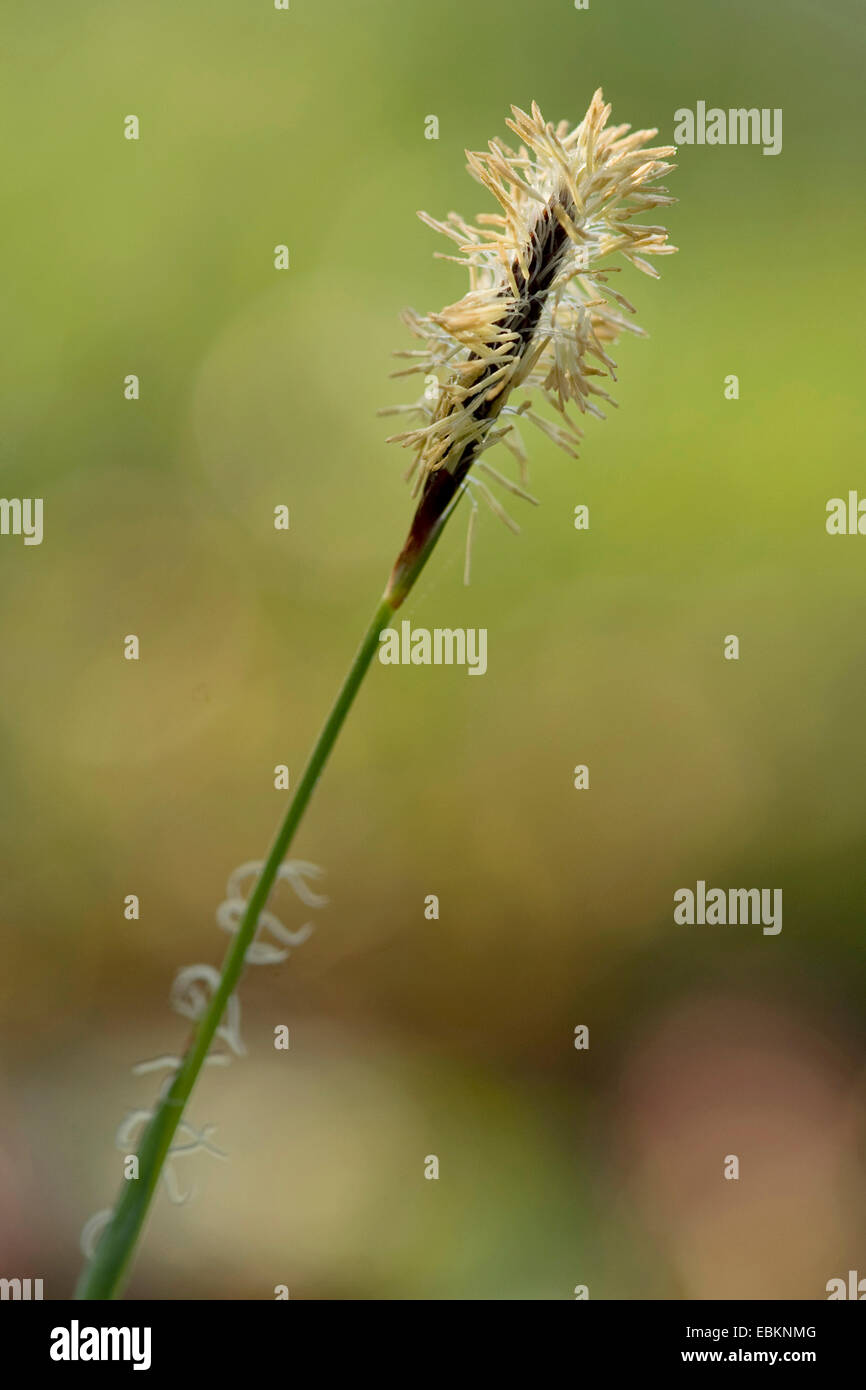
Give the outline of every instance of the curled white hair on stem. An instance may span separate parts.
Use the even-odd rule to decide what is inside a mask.
[[[183,966],[173,980],[170,995],[171,1008],[179,1015],[197,1024],[205,1013],[220,982],[220,970],[206,962]],[[276,964],[285,961],[291,949],[303,944],[315,930],[310,922],[292,931],[273,913],[264,909],[259,915],[254,938],[244,957],[248,964]],[[179,1055],[167,1053],[133,1064],[132,1073],[137,1076],[165,1072],[153,1109],[132,1109],[121,1122],[115,1137],[115,1144],[124,1154],[134,1147],[142,1129],[154,1117],[156,1106],[164,1102],[183,1060]],[[191,1199],[196,1185],[183,1193],[172,1165],[173,1160],[202,1152],[224,1159],[228,1156],[209,1139],[215,1128],[207,1124],[199,1130],[183,1118],[176,1129],[185,1139],[169,1148],[161,1175],[170,1201],[180,1205]],[[216,910],[217,926],[233,935],[237,931],[248,907],[244,887],[256,879],[262,867],[261,861],[247,861],[229,875],[225,899]],[[278,869],[277,882],[286,882],[304,907],[317,909],[326,905],[329,899],[310,886],[323,876],[323,869],[309,861],[287,860]],[[247,1055],[241,1035],[241,1007],[236,992],[228,998],[224,1016],[214,1035],[227,1046],[228,1052],[209,1050],[203,1065],[227,1066],[233,1057]],[[91,1260],[112,1214],[110,1207],[97,1212],[84,1223],[79,1240],[84,1259]],[[280,945],[257,939],[264,930]]]

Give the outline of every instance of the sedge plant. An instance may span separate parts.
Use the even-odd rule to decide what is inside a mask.
[[[230,885],[228,927],[234,933],[220,970],[208,966],[188,967],[177,979],[179,1009],[195,1021],[186,1053],[144,1065],[168,1073],[154,1110],[132,1116],[143,1121],[135,1180],[124,1180],[115,1205],[92,1222],[77,1298],[108,1299],[119,1296],[160,1179],[178,1153],[214,1147],[184,1119],[186,1107],[204,1065],[228,1060],[213,1044],[222,1041],[239,1054],[237,987],[246,964],[285,956],[258,939],[263,926],[295,945],[304,935],[287,933],[266,909],[277,879],[288,878],[303,901],[317,906],[321,901],[305,881],[315,867],[286,859],[302,817],[374,656],[382,633],[411,592],[462,497],[469,496],[471,537],[479,497],[513,527],[490,482],[529,501],[521,424],[533,425],[575,457],[582,437],[573,412],[603,416],[599,401],[613,403],[600,381],[616,377],[609,347],[625,331],[641,334],[629,317],[634,308],[610,282],[618,258],[655,277],[647,256],[672,253],[665,228],[633,219],[672,200],[658,182],[670,168],[674,147],[649,147],[657,132],[607,124],[611,110],[597,90],[583,119],[575,126],[547,123],[534,102],[529,113],[515,107],[507,124],[517,138],[516,149],[495,139],[483,153],[467,153],[469,171],[495,198],[499,211],[482,213],[473,224],[452,213],[443,221],[420,217],[454,244],[454,258],[468,270],[469,290],[460,300],[435,313],[404,315],[418,347],[401,354],[410,364],[394,375],[422,374],[425,389],[416,402],[391,409],[407,415],[410,428],[392,437],[411,451],[416,507],[405,542],[311,754],[265,862],[243,868],[254,875],[248,898]],[[507,478],[483,457],[501,442],[517,460],[518,480]]]

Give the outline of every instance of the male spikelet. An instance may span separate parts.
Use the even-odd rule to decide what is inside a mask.
[[[453,212],[442,222],[420,212],[423,221],[455,242],[460,255],[445,257],[468,267],[471,288],[463,298],[439,312],[423,315],[408,310],[404,319],[424,348],[400,355],[413,358],[412,366],[395,375],[425,374],[426,391],[413,405],[395,408],[421,419],[417,427],[391,437],[415,452],[409,472],[420,498],[408,537],[395,566],[387,592],[399,603],[404,579],[438,531],[474,464],[529,501],[528,494],[479,460],[483,451],[501,440],[515,455],[525,482],[525,454],[515,423],[523,416],[574,456],[582,434],[569,412],[569,406],[602,417],[596,398],[615,404],[596,378],[615,375],[615,364],[606,349],[624,331],[643,332],[624,316],[635,311],[626,298],[607,283],[612,265],[598,265],[617,253],[648,275],[658,275],[644,257],[674,252],[664,227],[632,223],[634,216],[674,201],[656,182],[671,169],[675,146],[646,148],[658,131],[607,125],[610,109],[598,89],[583,120],[576,127],[546,122],[535,102],[529,114],[514,106],[507,124],[521,142],[516,151],[494,139],[486,152],[467,152],[468,169],[498,200],[502,212],[480,214],[473,225]],[[556,422],[534,412],[531,398],[514,400],[521,387],[539,394],[560,418]]]

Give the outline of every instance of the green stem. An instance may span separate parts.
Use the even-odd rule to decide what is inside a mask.
[[[314,748],[247,904],[240,926],[224,958],[219,984],[196,1027],[188,1049],[166,1095],[160,1101],[142,1137],[138,1151],[138,1178],[123,1182],[110,1219],[78,1281],[75,1298],[105,1300],[117,1297],[133,1256],[172,1141],[230,999],[243,972],[246,953],[255,935],[259,918],[314,789],[378,647],[379,636],[418,578],[459,498],[458,494],[411,563],[395,572],[342,685]]]

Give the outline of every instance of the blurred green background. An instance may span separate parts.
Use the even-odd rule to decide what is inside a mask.
[[[113,1198],[122,1170],[112,1133],[126,1110],[148,1105],[156,1086],[129,1066],[182,1045],[186,1026],[168,1011],[168,985],[180,964],[220,960],[226,940],[213,923],[230,869],[264,854],[286,800],[272,785],[277,762],[297,775],[405,534],[412,505],[379,406],[411,398],[411,383],[388,381],[392,350],[411,346],[398,313],[453,302],[467,286],[415,212],[492,211],[462,155],[500,134],[511,102],[577,122],[600,84],[617,119],[672,135],[675,109],[696,104],[784,108],[784,149],[683,147],[668,221],[681,254],[659,263],[661,282],[621,275],[650,339],[619,345],[618,412],[588,427],[578,463],[533,435],[530,479],[540,510],[515,505],[519,539],[482,513],[470,589],[461,585],[465,518],[455,519],[406,614],[417,626],[486,626],[490,667],[483,681],[454,668],[373,668],[293,850],[324,867],[329,900],[312,939],[281,967],[250,970],[241,987],[248,1058],[205,1076],[189,1111],[231,1155],[176,1165],[197,1195],[180,1209],[159,1198],[128,1292],[142,1298],[270,1298],[281,1283],[297,1298],[473,1299],[622,1298],[823,1298],[826,1280],[863,1267],[863,903],[865,539],[826,535],[825,502],[866,484],[860,460],[863,181],[859,173],[864,14],[855,4],[611,0],[478,3],[314,0],[127,4],[18,8],[6,29],[2,493],[45,498],[44,544],[1,539],[3,967],[0,983],[0,1275],[44,1277],[47,1298],[72,1291],[82,1221]],[[714,885],[783,887],[784,930],[674,926],[673,892],[702,878]],[[275,1024],[291,1026],[291,1052],[273,1051]],[[121,659],[125,634],[140,636],[141,661]],[[276,504],[291,506],[291,532],[272,529]],[[141,921],[123,920],[126,894],[141,895]],[[722,660],[725,634],[740,636],[740,661]],[[572,789],[575,764],[590,765],[590,791]],[[740,1182],[722,1180],[726,1154],[740,1156]],[[590,531],[573,530],[577,502],[590,505]],[[141,376],[141,400],[123,399],[126,374]],[[291,270],[273,269],[275,244],[290,246]],[[573,1049],[576,1025],[590,1026],[590,1051]],[[138,143],[122,138],[128,113],[142,122]],[[740,376],[740,400],[724,400],[726,374]],[[442,1176],[424,1181],[424,1156],[436,1153]],[[428,113],[440,119],[439,141],[423,138]]]

